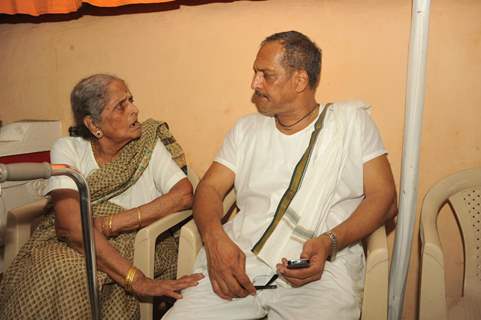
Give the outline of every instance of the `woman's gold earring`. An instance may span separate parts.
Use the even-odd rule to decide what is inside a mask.
[[[102,136],[103,138],[103,134],[101,130],[97,130],[95,133],[95,136],[100,139]]]

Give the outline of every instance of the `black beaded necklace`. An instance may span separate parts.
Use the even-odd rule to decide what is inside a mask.
[[[292,124],[288,125],[283,124],[278,118],[277,115],[275,118],[278,124],[282,127],[288,129],[296,125],[313,113],[319,106],[319,104],[318,103],[317,105],[305,115],[301,118]]]

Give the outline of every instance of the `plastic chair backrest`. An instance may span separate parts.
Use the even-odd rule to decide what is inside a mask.
[[[463,300],[453,307],[463,306],[458,309],[468,313],[481,306],[481,284],[480,235],[480,209],[481,183],[481,168],[474,168],[458,172],[443,179],[434,185],[427,193],[424,199],[421,212],[420,233],[422,243],[419,306],[419,318],[423,320],[428,319],[448,319],[448,314],[459,314],[455,318],[464,319],[454,308],[448,308],[445,289],[445,255],[442,248],[437,225],[437,218],[440,210],[447,202],[451,205],[459,224],[465,251],[465,272]]]
[[[455,213],[461,229],[464,247],[465,268],[464,285],[464,295],[481,298],[481,222],[481,181],[479,181],[479,186],[467,189],[457,193],[450,197],[449,201]]]

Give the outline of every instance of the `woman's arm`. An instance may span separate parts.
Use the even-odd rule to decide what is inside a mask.
[[[97,217],[95,224],[97,229],[103,231],[105,236],[109,236],[116,235],[120,233],[139,229],[148,225],[168,215],[191,207],[193,198],[193,189],[192,185],[188,179],[184,178],[178,182],[165,194],[155,199],[150,202],[133,209],[127,210],[115,215],[112,219],[111,230],[106,230],[109,229],[101,226],[105,224],[105,220],[109,217]]]
[[[58,237],[65,240],[71,248],[83,254],[83,246],[80,215],[79,195],[77,191],[68,189],[59,189],[51,192],[56,214],[56,224],[55,226]],[[98,268],[109,275],[114,281],[125,287],[125,278],[131,266],[130,262],[120,255],[116,249],[112,247],[103,234],[96,228],[93,229],[96,246],[96,255]],[[202,276],[198,275],[189,276],[179,280],[168,281],[148,279],[138,269],[132,283],[132,288],[135,294],[149,296],[168,295],[177,299],[182,297],[174,291],[195,285]],[[159,210],[165,215],[169,213],[168,209],[169,208],[174,211],[183,206],[189,206],[191,201],[192,195],[188,196],[184,191],[189,188],[182,180],[172,188],[173,193],[161,200],[163,196],[156,199],[147,205],[151,205],[155,208],[154,204],[157,200],[161,204],[167,207],[165,210]],[[149,223],[153,221],[148,209],[146,218]],[[175,188],[178,184],[180,190]],[[125,211],[122,215],[129,212]],[[135,215],[135,221],[138,219]]]
[[[67,242],[67,244],[78,252],[83,253],[83,245],[81,225],[79,199],[79,195],[77,191],[68,189],[59,189],[51,192],[56,215],[55,225],[57,237]],[[115,281],[121,284],[131,264],[125,259],[111,246],[103,235],[95,228],[93,228],[96,246],[97,262],[99,269],[105,272]]]

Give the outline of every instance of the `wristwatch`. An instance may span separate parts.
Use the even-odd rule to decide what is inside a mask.
[[[336,257],[338,247],[337,246],[337,238],[335,234],[331,231],[328,231],[323,234],[330,238],[331,246],[331,253],[329,257],[329,261],[334,261]]]

